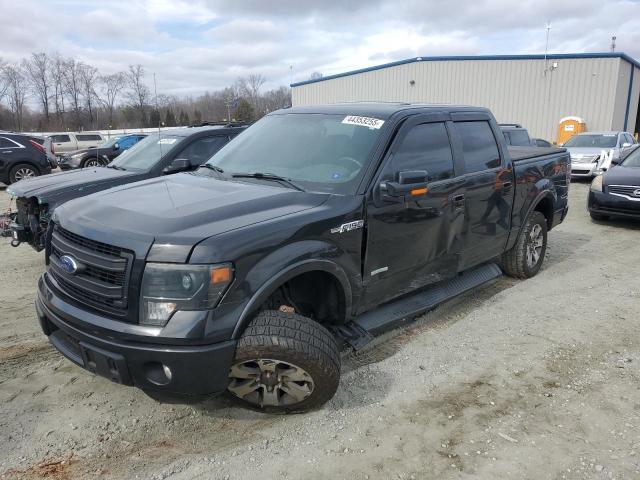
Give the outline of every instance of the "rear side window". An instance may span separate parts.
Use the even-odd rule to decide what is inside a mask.
[[[501,163],[500,157],[496,141],[489,123],[485,121],[472,121],[468,122],[456,122],[455,124],[462,139],[464,158],[466,169],[466,173],[472,173],[499,167]]]
[[[184,158],[189,160],[191,164],[195,166],[200,165],[208,160],[223,146],[228,142],[228,136],[211,136],[198,139],[183,149],[181,153],[175,158]]]
[[[527,132],[523,130],[514,130],[509,132],[511,139],[510,144],[516,146],[529,146],[531,143]]]
[[[0,137],[0,148],[4,149],[13,148],[19,147],[19,145],[8,139],[3,137]]]
[[[53,135],[49,138],[51,138],[52,142],[57,143],[71,142],[69,135]]]
[[[87,141],[102,140],[102,136],[95,134],[77,134],[76,137],[78,141]]]
[[[397,150],[393,159],[395,172],[411,170],[426,170],[430,181],[452,178],[454,174],[453,158],[449,139],[444,122],[415,125],[407,134]]]

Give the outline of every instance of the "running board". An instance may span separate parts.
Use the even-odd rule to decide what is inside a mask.
[[[501,269],[494,263],[479,266],[462,273],[451,279],[433,285],[412,295],[390,302],[371,311],[366,312],[355,318],[354,322],[364,330],[373,335],[377,335],[406,323],[415,317],[456,296],[496,278],[502,275]]]

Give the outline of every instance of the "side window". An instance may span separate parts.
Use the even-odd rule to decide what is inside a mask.
[[[393,161],[395,171],[420,170],[426,170],[430,181],[452,178],[454,174],[453,158],[449,138],[444,123],[428,123],[414,126],[406,135],[396,152]]]
[[[120,149],[127,149],[131,147],[135,142],[135,137],[127,137],[120,140],[118,142]]]
[[[16,146],[16,144],[11,141],[10,140],[3,137],[0,137],[0,148],[2,149],[15,148]]]
[[[69,135],[52,135],[51,138],[52,142],[57,143],[71,142]]]
[[[189,159],[191,164],[194,166],[198,166],[205,162],[210,158],[223,146],[228,142],[228,137],[226,136],[213,136],[200,138],[196,140],[183,149],[181,153],[178,154],[176,158],[182,158]]]
[[[516,146],[529,146],[531,143],[527,132],[523,130],[515,130],[510,132],[511,140],[510,144]]]
[[[78,141],[89,141],[102,140],[102,136],[95,134],[77,134],[76,137]]]
[[[499,167],[501,165],[501,161],[496,141],[488,121],[470,121],[468,122],[456,122],[455,125],[458,130],[462,140],[463,146],[464,159],[466,167],[466,173],[473,173]]]
[[[504,132],[503,130],[503,135],[507,144],[507,145],[511,145],[511,141],[510,134],[508,132]]]

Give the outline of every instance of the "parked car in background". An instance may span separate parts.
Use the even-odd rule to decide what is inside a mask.
[[[133,134],[114,137],[95,148],[89,148],[63,154],[59,159],[58,163],[61,169],[65,170],[88,167],[103,166],[107,164],[123,152],[132,147],[141,140],[146,138],[147,134]]]
[[[20,180],[50,173],[52,166],[44,146],[40,142],[42,139],[33,136],[13,133],[6,133],[0,132],[0,182],[7,184],[12,184]]]
[[[607,168],[605,162],[607,155],[614,162],[619,159],[624,150],[636,144],[634,137],[630,133],[619,131],[608,131],[606,132],[592,132],[576,134],[564,144],[571,156],[571,172],[573,177],[585,177],[590,178],[602,172],[603,168]]]
[[[80,132],[76,133],[72,132],[65,132],[63,133],[56,133],[49,135],[53,143],[53,147],[56,155],[59,156],[64,153],[87,148],[94,148],[105,141],[107,139],[102,134],[95,132]]]
[[[215,126],[194,128],[174,129],[164,132],[152,134],[121,154],[105,167],[94,167],[57,173],[27,182],[20,182],[12,186],[6,191],[16,199],[17,210],[14,214],[8,235],[12,237],[12,245],[17,246],[24,241],[39,251],[44,247],[44,235],[51,215],[55,208],[67,201],[116,186],[130,183],[149,178],[195,169],[210,158],[219,149],[240,133],[246,127],[235,127]]]
[[[532,142],[530,137],[528,131],[519,124],[500,124],[500,129],[501,129],[507,145],[518,146],[531,146]]]
[[[635,147],[632,152],[626,155],[624,159],[614,161],[612,167],[601,175],[596,176],[592,182],[589,193],[587,206],[591,216],[595,220],[605,220],[611,217],[623,217],[640,219],[640,148]]]
[[[548,148],[555,146],[552,143],[546,140],[538,138],[533,138],[532,141],[532,145],[539,147],[543,147]]]
[[[50,137],[46,137],[34,136],[33,139],[43,147],[53,169],[57,167],[57,158],[55,154],[53,143]]]
[[[484,108],[393,103],[295,107],[270,113],[233,140],[194,173],[149,179],[70,201],[55,210],[46,240],[46,271],[39,280],[36,308],[42,331],[63,355],[83,368],[119,383],[158,393],[206,395],[228,391],[249,406],[277,412],[298,412],[318,407],[333,396],[339,384],[342,344],[360,349],[377,335],[503,273],[494,262],[498,258],[505,273],[522,279],[537,275],[545,258],[547,232],[565,219],[570,178],[569,157],[564,148],[508,147],[491,113]],[[532,297],[530,307],[535,309],[540,300]]]

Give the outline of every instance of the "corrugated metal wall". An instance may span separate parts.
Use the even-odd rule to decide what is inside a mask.
[[[303,105],[358,101],[397,101],[464,104],[488,107],[492,110],[499,122],[518,122],[527,127],[533,136],[555,140],[558,121],[563,117],[573,115],[583,117],[589,130],[607,130],[618,127],[622,128],[629,86],[630,64],[619,58],[550,59],[548,66],[557,61],[557,68],[545,74],[545,61],[536,59],[516,60],[455,60],[414,62],[293,87],[293,105]],[[629,131],[633,126],[638,103],[637,99],[632,103],[633,117],[628,119]],[[634,86],[640,85],[640,77],[635,75]]]

